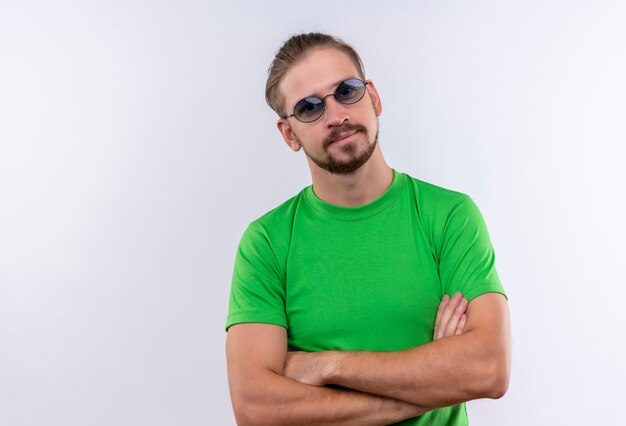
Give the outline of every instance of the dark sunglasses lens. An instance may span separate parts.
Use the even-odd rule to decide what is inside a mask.
[[[296,104],[294,110],[294,116],[299,120],[303,122],[311,122],[315,120],[321,116],[324,110],[324,104],[322,100],[318,98],[314,97],[309,97],[304,99],[303,99]]]
[[[335,96],[338,101],[345,104],[352,104],[357,102],[364,96],[365,90],[365,84],[360,80],[352,78],[354,79],[349,79],[341,83],[337,88],[335,92]]]

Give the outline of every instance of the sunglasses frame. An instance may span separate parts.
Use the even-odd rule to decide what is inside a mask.
[[[339,83],[335,89],[333,93],[328,94],[320,98],[316,96],[308,96],[298,101],[294,106],[293,113],[290,115],[286,115],[281,118],[286,119],[292,117],[296,118],[299,121],[303,123],[310,123],[314,122],[323,116],[326,109],[326,104],[325,100],[330,96],[334,97],[336,101],[343,105],[352,105],[358,103],[364,96],[367,89],[368,82],[355,77],[351,77],[344,80]],[[309,121],[305,121],[299,118],[295,115],[295,111],[298,104],[309,98],[313,98],[321,100],[322,106],[321,113],[314,119]],[[337,95],[337,92],[342,85],[346,82],[351,80],[356,80],[362,83],[364,88],[362,95],[358,99],[353,102],[349,102],[347,103],[339,99]]]

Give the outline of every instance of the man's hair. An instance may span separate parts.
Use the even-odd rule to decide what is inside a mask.
[[[316,49],[329,48],[334,48],[346,54],[352,61],[357,69],[360,78],[365,79],[364,68],[361,60],[357,52],[349,45],[337,37],[321,33],[305,33],[292,36],[286,41],[278,51],[269,68],[265,94],[266,101],[271,108],[281,117],[285,116],[284,105],[284,97],[279,90],[279,84],[290,67],[300,60],[304,58],[307,54]]]

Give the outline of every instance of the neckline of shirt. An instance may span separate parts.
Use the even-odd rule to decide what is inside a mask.
[[[391,205],[400,193],[403,186],[406,180],[405,175],[393,169],[393,175],[392,183],[380,197],[364,205],[351,207],[335,205],[324,201],[318,198],[311,185],[304,189],[304,198],[307,203],[316,213],[333,219],[344,220],[358,220],[367,218],[376,215]]]

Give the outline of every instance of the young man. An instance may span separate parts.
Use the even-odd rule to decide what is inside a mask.
[[[282,46],[272,63],[266,89],[266,100],[279,115],[278,129],[290,149],[305,152],[314,184],[249,225],[242,238],[236,259],[227,324],[227,356],[230,391],[238,424],[296,425],[329,424],[381,425],[407,420],[406,424],[466,425],[468,421],[464,402],[475,398],[500,398],[507,390],[510,365],[510,332],[506,298],[494,266],[494,254],[482,216],[469,196],[423,182],[389,168],[378,143],[378,120],[383,108],[373,81],[365,80],[361,62],[354,49],[332,36],[316,33],[293,36]]]

